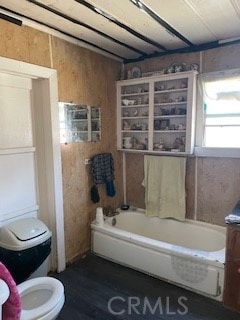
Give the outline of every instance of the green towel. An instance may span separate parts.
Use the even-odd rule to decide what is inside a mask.
[[[186,158],[182,157],[153,156],[145,155],[144,158],[144,179],[143,184],[145,187],[145,197],[146,215],[151,216],[158,216],[161,218],[174,218],[180,220],[184,220],[186,211],[185,192],[185,182],[186,162]]]

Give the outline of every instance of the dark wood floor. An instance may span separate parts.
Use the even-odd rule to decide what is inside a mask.
[[[87,254],[86,258],[82,259],[68,267],[63,273],[52,275],[61,280],[65,287],[65,292],[66,302],[57,320],[88,320],[92,319],[105,320],[122,319],[126,320],[133,319],[161,319],[214,320],[240,320],[240,314],[232,312],[223,308],[222,304],[213,300],[178,287],[125,267],[116,264],[91,254]]]

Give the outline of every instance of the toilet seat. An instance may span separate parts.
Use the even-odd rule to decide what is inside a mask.
[[[56,308],[56,311],[60,311],[64,303],[64,288],[61,282],[55,278],[47,277],[40,277],[28,280],[18,285],[18,289],[22,300],[22,305],[21,320],[31,320],[48,319],[47,315],[53,314]],[[41,298],[43,299],[41,302]],[[49,318],[50,319],[54,318]]]

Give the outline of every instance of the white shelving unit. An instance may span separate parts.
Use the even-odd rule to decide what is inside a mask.
[[[194,142],[195,118],[196,88],[197,71],[187,71],[171,74],[165,74],[157,76],[118,81],[117,84],[117,131],[118,135],[117,148],[124,151],[133,152],[171,154],[190,154],[193,152]]]

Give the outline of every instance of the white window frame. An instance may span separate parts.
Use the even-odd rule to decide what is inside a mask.
[[[216,79],[231,75],[238,74],[240,75],[240,68],[238,69],[232,69],[215,72],[200,74],[197,81],[198,82],[197,89],[198,87],[197,94],[197,99],[196,122],[196,140],[195,144],[194,153],[196,156],[209,157],[219,157],[240,158],[240,148],[220,147],[207,147],[203,146],[204,134],[204,101],[202,91],[201,78],[208,77],[216,78]]]

